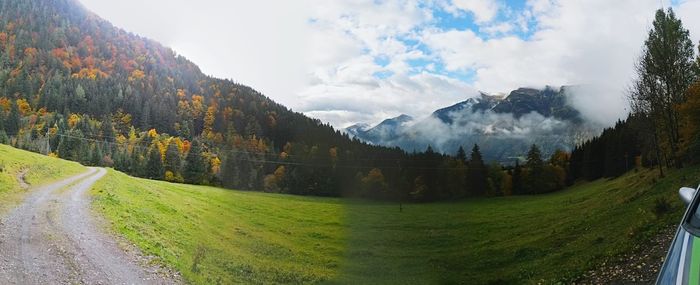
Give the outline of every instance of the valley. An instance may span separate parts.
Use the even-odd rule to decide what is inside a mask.
[[[530,283],[564,281],[571,282],[602,263],[647,242],[662,230],[676,224],[683,207],[674,192],[681,185],[691,184],[690,175],[698,170],[693,168],[674,172],[656,183],[653,172],[648,170],[634,171],[617,179],[581,183],[558,193],[530,196],[485,198],[459,202],[423,204],[404,204],[401,211],[398,204],[335,198],[318,198],[228,190],[211,187],[176,184],[131,177],[111,169],[96,181],[89,193],[92,198],[92,211],[83,213],[104,218],[107,222],[106,231],[133,244],[154,262],[177,270],[187,282],[195,284],[230,283],[355,283],[378,282],[388,284],[461,282],[468,280],[474,283]],[[19,158],[34,154],[1,145],[4,164],[20,167],[2,173],[13,176],[19,168],[29,169],[28,176],[44,168],[32,168],[30,162]],[[45,157],[42,161],[50,168],[73,163]],[[50,181],[70,176],[70,172],[56,172],[43,176]],[[659,199],[671,205],[669,210],[655,211]],[[9,190],[19,191],[17,183]]]
[[[575,280],[588,270],[651,239],[661,230],[676,224],[683,207],[676,196],[676,185],[692,184],[699,179],[696,168],[671,172],[668,177],[654,183],[655,175],[649,170],[634,171],[617,179],[578,184],[561,192],[532,196],[485,198],[460,202],[421,204],[404,204],[401,212],[397,204],[338,198],[319,198],[225,190],[216,188],[178,184],[134,178],[113,170],[97,181],[89,193],[93,198],[92,214],[103,217],[109,222],[106,230],[133,243],[146,255],[155,257],[154,263],[170,266],[180,272],[186,281],[196,284],[229,283],[317,283],[322,282],[355,283],[376,282],[397,284],[409,282],[440,283],[471,280],[475,283],[531,283]],[[2,152],[17,157],[29,154],[3,145]],[[655,211],[659,199],[671,204],[669,210]],[[26,161],[5,159],[5,164],[26,165]],[[58,172],[56,179],[70,175]]]
[[[700,0],[676,1],[520,1],[332,1],[295,3],[255,1],[149,1],[145,3],[87,0],[0,0],[0,284],[602,284],[653,283],[660,267],[663,279],[682,284],[689,274],[697,284],[700,246],[686,250],[699,240],[700,230],[690,214],[677,224],[688,206],[698,207],[700,191],[680,188],[700,183],[700,61],[695,14],[700,8]],[[668,260],[663,260],[673,238]]]

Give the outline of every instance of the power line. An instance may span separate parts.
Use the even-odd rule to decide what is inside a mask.
[[[426,170],[458,170],[464,168],[450,167],[426,167],[404,166],[391,166],[387,165],[379,166],[372,166],[350,165],[336,164],[329,162],[331,164],[315,164],[302,162],[288,161],[275,161],[264,159],[248,159],[237,157],[235,161],[243,161],[255,163],[263,163],[279,165],[308,166],[308,167],[325,168],[367,169],[377,168],[384,169],[397,169]],[[150,147],[140,146],[123,143],[113,142],[88,138],[57,133],[53,135],[97,143],[119,146],[131,147],[147,151],[151,149]],[[270,153],[258,153],[245,151],[231,150],[224,150],[225,151],[256,155],[275,155]],[[400,165],[400,159],[390,161],[393,161]],[[207,149],[200,147],[199,150],[207,150]],[[348,159],[347,161],[352,161],[352,159]],[[412,160],[406,160],[410,162]]]
[[[356,161],[368,161],[373,162],[382,161],[395,162],[399,161],[408,162],[422,161],[429,162],[439,162],[443,161],[443,154],[438,154],[439,158],[421,158],[415,157],[410,159],[400,158],[380,158],[360,157],[354,156],[349,160]],[[216,145],[213,147],[219,150],[241,154],[258,155],[265,155],[277,158],[279,154],[268,152],[262,153],[230,148],[225,147],[221,145]],[[92,137],[94,142],[112,143],[109,141],[101,140],[107,138],[112,139],[112,142],[116,140],[115,137],[92,135],[88,135],[88,137]],[[150,143],[141,140],[130,145],[133,147],[137,147],[143,149],[150,147]],[[53,136],[61,136],[75,138],[86,138],[82,137],[73,136],[63,133],[57,133]],[[286,154],[287,157],[298,157],[304,159],[308,157],[304,155],[292,154]],[[408,156],[412,154],[402,151],[404,156]],[[207,150],[210,148],[202,148],[202,150]],[[14,134],[7,134],[10,135],[18,135],[19,133]],[[136,146],[136,144],[143,145],[141,146]],[[170,138],[176,138],[175,136]],[[344,155],[341,152],[340,155]]]
[[[453,167],[440,167],[400,166],[407,164],[424,161],[442,162],[445,158],[433,159],[375,159],[342,158],[345,164],[335,164],[328,158],[324,159],[329,163],[325,164],[317,164],[284,159],[280,160],[271,160],[266,158],[260,159],[248,159],[241,157],[236,157],[235,161],[242,161],[254,163],[313,167],[322,168],[368,169],[377,168],[383,169],[438,170],[460,170],[465,168]],[[146,152],[152,149],[150,146],[145,146],[147,142],[142,141],[131,143],[122,143],[89,138],[65,134],[57,133],[53,136],[57,136],[91,142],[102,144],[106,144],[118,147],[133,148],[139,149]],[[272,156],[272,158],[280,159],[279,154],[264,152],[255,152],[219,147],[218,150],[225,153],[246,154],[253,156]],[[386,161],[395,163],[399,166],[387,165],[374,165],[370,166],[352,165],[346,162],[359,161]],[[209,147],[201,147],[197,148],[190,146],[190,150],[195,149],[199,150],[199,152],[210,151]],[[588,164],[599,163],[599,159],[594,161],[581,161],[580,164]],[[290,157],[301,157],[301,155],[287,155]],[[7,134],[8,135],[15,136],[21,133]]]

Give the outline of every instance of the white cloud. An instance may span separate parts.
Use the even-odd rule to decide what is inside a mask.
[[[659,6],[658,0],[527,0],[524,10],[512,9],[502,0],[369,0],[347,1],[306,0],[298,1],[178,1],[155,0],[146,2],[133,0],[116,1],[80,0],[89,8],[118,26],[162,42],[194,61],[207,73],[250,85],[279,102],[339,127],[362,121],[372,123],[404,113],[417,117],[425,116],[434,110],[474,96],[476,89],[491,92],[505,92],[523,86],[587,84],[606,91],[580,95],[575,101],[594,111],[601,101],[606,103],[599,113],[607,120],[624,114],[624,103],[620,96],[632,78],[634,61],[638,56],[655,11]],[[700,37],[700,18],[695,17],[700,8],[700,0],[686,0],[674,7],[696,44]],[[477,29],[457,30],[440,26],[433,13],[434,9],[443,9],[455,16],[455,21],[467,21],[466,13],[472,14]],[[451,73],[474,74],[473,78],[452,77]],[[415,65],[414,61],[423,61],[425,65]]]
[[[484,23],[492,21],[496,16],[499,10],[500,6],[498,2],[494,0],[453,0],[452,3],[456,9],[463,11],[472,13],[477,23]]]
[[[154,39],[173,49],[199,65],[204,72],[218,77],[227,78],[252,86],[265,94],[284,104],[292,104],[295,100],[294,94],[305,87],[307,82],[305,74],[309,65],[307,53],[311,35],[307,26],[311,6],[293,1],[262,0],[258,1],[225,1],[209,0],[193,1],[177,0],[173,1],[159,0],[148,1],[132,0],[113,1],[93,0],[80,0],[85,6],[114,24],[129,31]],[[353,56],[352,52],[347,52],[348,56]]]
[[[589,92],[590,99],[580,99],[575,102],[595,104],[598,108],[601,102],[606,102],[605,108],[599,108],[599,114],[610,121],[625,115],[625,103],[622,96],[632,77],[634,63],[638,56],[655,11],[659,5],[657,1],[626,0],[622,1],[602,1],[529,1],[528,6],[536,21],[537,29],[528,40],[512,36],[487,39],[469,30],[463,31],[432,29],[424,31],[423,40],[450,70],[477,70],[474,86],[480,90],[493,91],[507,91],[523,86],[566,85],[590,85],[604,92]],[[681,16],[696,8],[698,1],[683,3],[678,9]],[[700,25],[691,22],[696,20],[688,15],[685,27],[700,31]]]
[[[682,1],[679,6],[676,10],[678,16],[682,19],[683,23],[686,28],[690,28],[690,32],[691,38],[696,46],[700,40],[700,17],[698,17],[698,12],[700,12],[700,0],[688,0],[686,1]]]

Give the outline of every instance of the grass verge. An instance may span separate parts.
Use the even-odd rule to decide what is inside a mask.
[[[20,187],[19,178],[20,173],[25,171],[24,180],[29,184],[33,186],[40,185],[55,181],[84,172],[86,168],[77,163],[50,157],[14,148],[10,146],[0,144],[0,214],[8,210],[19,201],[27,192]]]

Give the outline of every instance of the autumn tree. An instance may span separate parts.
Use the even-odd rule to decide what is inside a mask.
[[[286,172],[286,169],[284,165],[280,165],[272,174],[265,176],[263,184],[264,184],[265,191],[270,192],[276,192],[274,193],[282,192],[282,184],[284,180]]]
[[[388,187],[383,174],[381,170],[377,168],[374,168],[369,171],[367,175],[361,179],[364,195],[365,197],[386,198]]]
[[[689,36],[689,31],[684,28],[680,19],[676,18],[675,14],[670,7],[666,12],[662,9],[657,10],[652,26],[644,45],[642,54],[636,65],[637,78],[629,93],[630,102],[634,113],[641,114],[649,118],[647,127],[653,130],[653,143],[658,153],[664,152],[672,164],[678,167],[682,164],[679,156],[680,138],[680,120],[677,106],[685,101],[686,97],[685,92],[696,77],[693,71],[694,65],[694,53],[693,44]]]

